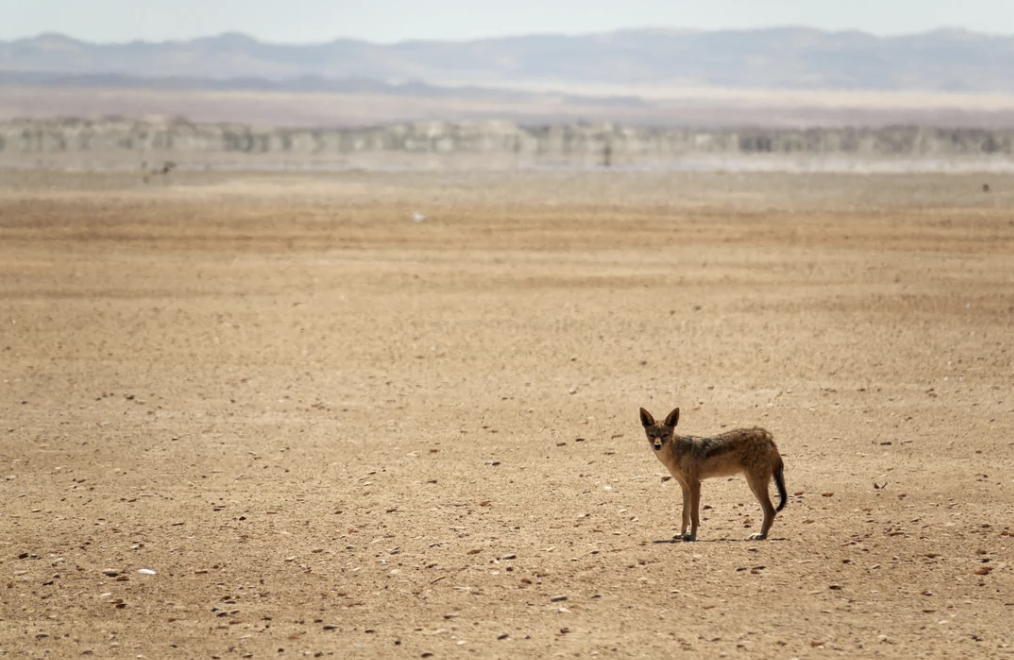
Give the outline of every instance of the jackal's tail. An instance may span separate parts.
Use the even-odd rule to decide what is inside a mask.
[[[774,474],[774,478],[780,499],[780,502],[775,511],[780,511],[784,508],[787,502],[787,493],[784,478],[784,465],[780,457]]]

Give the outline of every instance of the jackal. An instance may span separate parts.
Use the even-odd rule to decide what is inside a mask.
[[[763,428],[736,429],[713,437],[677,436],[674,431],[679,419],[679,408],[675,409],[659,424],[647,410],[640,408],[640,419],[655,455],[681,486],[683,497],[682,524],[681,536],[684,541],[696,541],[699,522],[701,479],[744,473],[750,487],[763,508],[764,518],[760,533],[751,534],[750,539],[766,539],[776,513],[784,508],[787,498],[783,473],[784,465],[771,434]],[[780,496],[780,503],[775,510],[768,493],[768,486],[773,476]]]

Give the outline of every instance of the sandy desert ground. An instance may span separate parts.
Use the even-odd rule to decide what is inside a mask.
[[[174,173],[143,185],[138,175],[0,171],[0,656],[16,658],[637,658],[1012,657],[1014,640],[1014,176],[581,173]],[[679,490],[652,455],[638,422],[639,405],[661,415],[679,404],[682,431],[701,435],[759,423],[773,432],[785,458],[789,500],[767,542],[744,541],[759,526],[759,509],[742,478],[707,480],[699,543],[672,542],[679,525]]]

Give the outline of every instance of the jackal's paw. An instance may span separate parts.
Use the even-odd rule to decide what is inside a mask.
[[[767,534],[755,533],[749,536],[747,540],[764,540],[767,538]]]

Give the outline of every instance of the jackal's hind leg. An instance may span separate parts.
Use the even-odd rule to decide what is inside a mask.
[[[761,532],[750,535],[749,540],[765,540],[773,523],[776,511],[770,499],[768,491],[769,476],[759,477],[747,474],[747,480],[749,485],[762,507],[764,516]]]

